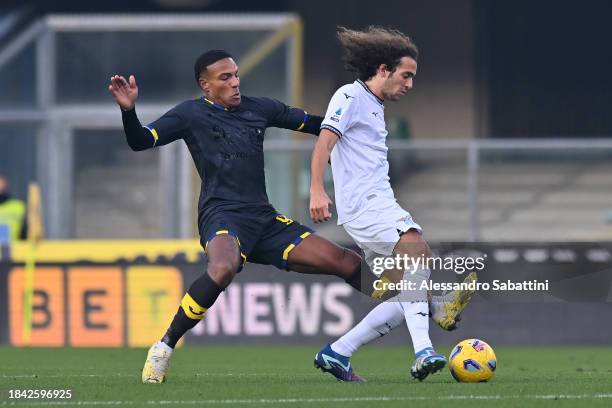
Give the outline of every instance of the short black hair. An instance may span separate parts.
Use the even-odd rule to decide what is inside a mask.
[[[227,58],[233,58],[231,54],[224,50],[209,50],[199,56],[196,61],[194,65],[194,76],[197,83],[202,72],[206,71],[206,67],[222,59]]]

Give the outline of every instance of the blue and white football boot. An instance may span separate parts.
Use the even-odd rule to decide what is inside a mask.
[[[411,368],[411,374],[413,378],[422,381],[429,375],[441,371],[446,366],[447,362],[445,355],[437,354],[432,348],[428,347],[420,351],[416,354],[416,358]]]
[[[340,355],[332,350],[330,345],[328,344],[315,355],[314,366],[325,373],[331,373],[338,381],[366,383],[367,380],[355,373],[352,368],[350,362],[350,357]]]

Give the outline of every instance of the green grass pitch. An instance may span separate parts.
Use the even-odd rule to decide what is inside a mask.
[[[560,407],[587,406],[612,406],[612,347],[497,347],[498,369],[495,377],[490,383],[472,384],[457,384],[447,370],[420,383],[409,379],[409,368],[412,358],[409,348],[370,346],[359,351],[352,360],[357,371],[370,381],[366,384],[339,383],[329,375],[314,369],[312,363],[317,347],[293,346],[280,347],[264,346],[194,346],[177,349],[173,357],[167,381],[161,385],[144,385],[140,383],[140,372],[146,353],[145,349],[54,349],[0,348],[0,406],[22,405],[33,406],[150,406],[297,407],[412,407],[446,406],[453,407],[481,406],[510,407],[549,406]],[[75,397],[69,401],[17,401],[8,399],[8,389],[71,389]],[[448,354],[448,348],[438,350]]]

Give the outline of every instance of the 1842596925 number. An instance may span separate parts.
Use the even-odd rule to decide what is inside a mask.
[[[46,399],[72,399],[73,394],[71,389],[8,389],[8,400],[23,400]]]

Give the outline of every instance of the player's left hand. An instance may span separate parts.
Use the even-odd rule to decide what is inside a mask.
[[[109,91],[122,110],[127,111],[134,109],[135,103],[138,96],[138,87],[134,75],[130,75],[128,79],[119,75],[113,75],[111,78],[111,82],[108,88]]]
[[[331,218],[331,212],[328,207],[333,204],[333,203],[325,191],[319,191],[317,192],[311,192],[310,199],[310,204],[309,208],[311,217],[315,223],[324,222]]]

